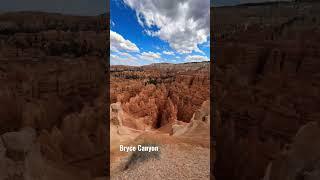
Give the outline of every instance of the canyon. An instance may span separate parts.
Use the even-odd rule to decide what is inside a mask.
[[[320,63],[319,59],[320,21],[319,16],[320,3],[316,1],[289,2],[254,4],[249,4],[225,7],[212,7],[211,29],[215,39],[211,41],[212,53],[216,56],[211,75],[213,82],[213,102],[217,112],[213,116],[216,147],[215,176],[220,179],[257,180],[263,179],[267,180],[302,179],[319,179],[318,152],[318,132],[320,96],[319,71]]]
[[[160,179],[167,177],[209,179],[210,168],[214,168],[215,179],[264,180],[319,179],[319,162],[318,157],[319,123],[320,87],[318,70],[320,65],[319,56],[319,12],[320,4],[314,0],[309,2],[249,4],[244,5],[212,8],[211,19],[211,54],[214,54],[214,62],[171,64],[161,63],[138,67],[132,66],[108,66],[106,61],[109,53],[106,45],[108,41],[108,14],[95,17],[82,17],[50,13],[30,12],[4,13],[0,14],[0,175],[0,179],[74,179],[87,180],[105,178],[107,174],[106,151],[106,139],[110,133],[110,168],[113,179],[127,179],[149,177]],[[138,164],[127,166],[132,154],[119,151],[119,145],[132,146],[145,143],[159,146],[160,156]],[[209,155],[216,159],[214,167],[210,167]],[[210,140],[214,144],[213,154],[210,154]],[[210,139],[210,125],[213,126],[213,135]],[[110,71],[110,92],[107,85]],[[110,93],[110,108],[107,101]],[[210,113],[211,105],[214,113]],[[106,130],[110,125],[110,132]]]
[[[160,63],[137,67],[135,66],[110,66],[110,91],[111,103],[110,107],[111,171],[111,179],[135,179],[144,178],[152,176],[156,179],[163,179],[172,178],[179,179],[183,178],[190,179],[194,178],[201,179],[209,179],[210,173],[210,162],[208,156],[210,156],[210,88],[209,90],[210,82],[209,78],[210,66],[210,62],[200,62],[196,63],[188,63],[176,64]],[[128,163],[136,153],[119,152],[119,146],[129,146],[137,147],[142,146],[153,147],[159,150],[159,157],[148,160],[128,167]],[[147,151],[145,156],[150,156]],[[187,163],[187,168],[182,166]]]
[[[107,30],[106,15],[93,17],[65,15],[53,13],[35,12],[9,12],[0,14],[0,106],[0,179],[24,179],[28,180],[41,179],[77,179],[89,180],[106,176],[106,140],[107,136],[106,119],[107,94],[106,71],[107,62],[106,50]]]

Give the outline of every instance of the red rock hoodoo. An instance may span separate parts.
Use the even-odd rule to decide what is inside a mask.
[[[0,20],[0,135],[0,179],[69,179],[86,180],[105,175],[104,169],[106,157],[104,153],[106,136],[105,109],[106,105],[104,101],[106,93],[105,55],[107,33],[104,16],[88,17],[82,17],[49,13],[33,12],[17,12],[15,13],[0,13]]]
[[[139,123],[144,125],[149,128],[159,128],[167,124],[177,121],[190,122],[193,114],[196,110],[200,108],[203,102],[209,99],[209,62],[204,62],[202,63],[190,63],[174,65],[175,64],[156,64],[139,67],[135,67],[115,66],[111,67],[111,98],[113,103],[121,101],[124,112],[130,114],[133,118],[138,119]],[[123,124],[132,123],[131,120],[124,119]]]
[[[216,8],[212,9],[214,13],[211,24],[215,37],[214,51],[216,59],[214,77],[214,99],[218,112],[216,118],[221,119],[221,123],[217,130],[217,137],[215,173],[217,179],[259,180],[264,177],[268,164],[274,160],[292,143],[297,132],[302,126],[311,121],[319,121],[320,89],[319,79],[320,55],[319,51],[320,47],[318,42],[320,38],[319,27],[319,14],[320,4],[316,2],[297,2],[293,3],[285,2],[283,3],[268,3]],[[284,179],[285,169],[273,169],[271,179]],[[300,170],[308,166],[297,168]],[[290,172],[290,177],[295,172]],[[288,162],[284,160],[282,164]]]

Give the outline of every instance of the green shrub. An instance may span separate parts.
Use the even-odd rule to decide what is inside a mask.
[[[128,162],[127,160],[125,167],[125,170],[129,168],[138,163],[143,162],[150,159],[160,159],[160,150],[158,151],[152,151],[150,152],[140,151],[137,150],[133,152],[129,158]],[[143,146],[158,146],[158,147],[160,146],[154,143],[144,143],[140,145]]]
[[[145,83],[148,84],[152,84],[157,85],[157,83],[156,79],[150,79]]]

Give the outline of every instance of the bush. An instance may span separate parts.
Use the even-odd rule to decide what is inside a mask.
[[[150,159],[160,159],[160,150],[158,151],[145,152],[143,151],[134,151],[129,158],[125,166],[125,170],[129,168],[138,163],[143,162]],[[154,143],[144,143],[140,145],[143,146],[158,146],[158,147],[160,146]]]
[[[156,79],[150,79],[146,82],[145,86],[147,84],[152,84],[157,85],[157,83]]]

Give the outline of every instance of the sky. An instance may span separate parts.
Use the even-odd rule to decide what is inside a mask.
[[[111,50],[110,57],[110,65],[127,65],[138,66],[156,63],[183,63],[190,62],[209,61],[210,53],[210,0],[110,0],[110,46]]]
[[[35,11],[50,12],[66,14],[79,15],[89,16],[93,16],[105,13],[108,8],[107,5],[107,0],[0,0],[0,12],[21,11]]]

